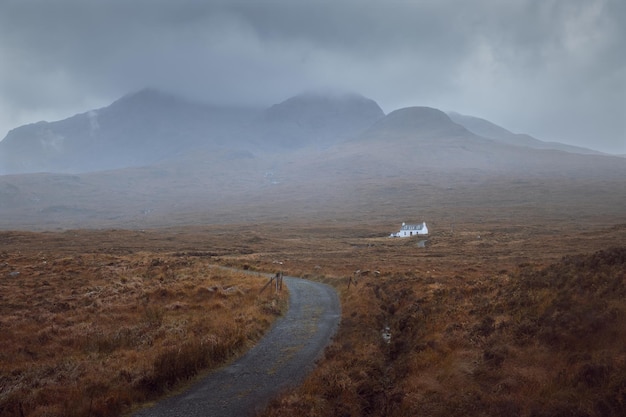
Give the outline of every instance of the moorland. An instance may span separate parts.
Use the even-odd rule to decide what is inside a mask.
[[[205,225],[136,230],[102,229],[37,232],[7,231],[0,233],[0,273],[2,277],[2,415],[118,415],[139,402],[151,400],[251,346],[285,306],[283,299],[257,291],[266,281],[213,267],[218,265],[273,273],[280,266],[287,274],[330,283],[340,294],[343,312],[339,333],[314,372],[301,387],[287,392],[273,402],[264,415],[559,415],[622,415],[626,383],[625,318],[626,225],[622,203],[626,197],[619,183],[605,183],[606,200],[564,190],[562,182],[525,185],[520,198],[519,187],[499,180],[473,187],[474,200],[461,193],[463,205],[423,211],[431,231],[424,248],[418,242],[424,238],[394,239],[386,237],[400,225],[385,219],[394,216],[391,211],[344,211],[326,220],[321,215],[278,222],[263,221],[253,224]],[[361,270],[357,285],[347,285],[356,270]]]
[[[259,293],[266,280],[239,271],[277,272],[324,282],[336,287],[342,303],[342,320],[336,337],[305,382],[277,397],[261,415],[356,416],[621,416],[626,414],[626,182],[626,159],[577,149],[555,149],[525,136],[523,145],[510,144],[519,137],[487,138],[465,128],[434,108],[414,107],[384,115],[376,104],[361,97],[337,101],[306,97],[289,100],[260,113],[242,129],[231,125],[249,113],[221,113],[145,92],[63,122],[38,124],[15,130],[1,145],[8,172],[0,177],[0,415],[12,416],[115,416],[181,388],[199,375],[225,363],[251,346],[287,307],[285,294]],[[402,222],[428,222],[428,238],[389,239]],[[69,145],[52,155],[44,145],[61,140]],[[72,168],[55,172],[26,171],[34,166]],[[87,173],[90,158],[100,153],[102,165]],[[102,131],[93,131],[89,119],[98,116]],[[225,119],[231,126],[206,123]],[[174,150],[180,143],[196,147]]]

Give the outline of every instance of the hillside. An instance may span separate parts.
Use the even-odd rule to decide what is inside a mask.
[[[454,112],[449,112],[448,115],[452,120],[472,132],[480,136],[512,145],[527,147],[535,149],[547,149],[584,154],[600,154],[600,152],[585,148],[554,142],[545,142],[526,134],[522,134],[514,133],[485,119],[464,115]]]
[[[325,151],[349,141],[378,141],[384,136],[386,141],[419,137],[424,146],[427,139],[438,139],[428,151],[437,153],[444,141],[463,147],[459,140],[470,141],[475,145],[482,143],[484,155],[493,143],[483,139],[524,148],[567,151],[572,153],[599,154],[591,150],[555,143],[544,142],[523,134],[515,134],[484,119],[452,113],[446,114],[436,109],[425,107],[412,107],[400,109],[385,115],[376,102],[357,94],[330,94],[308,93],[295,96],[265,109],[226,107],[193,102],[181,97],[150,89],[145,89],[125,96],[106,107],[85,112],[60,121],[35,123],[12,129],[0,143],[0,175],[45,172],[73,174],[144,166],[176,159],[200,149],[212,152],[241,152],[255,154],[272,154],[302,150]],[[463,164],[463,152],[451,152],[448,157]]]
[[[354,136],[369,128],[373,124],[384,117],[383,111],[375,101],[356,94],[326,95],[311,93],[306,93],[290,98],[265,110],[251,125],[248,133],[260,151],[289,150],[307,147],[322,149],[341,142]]]
[[[183,154],[199,150],[222,151],[271,152],[315,146],[328,146],[362,131],[384,115],[379,106],[372,100],[356,95],[326,96],[309,94],[297,96],[264,110],[260,109],[223,107],[194,102],[156,90],[146,89],[123,97],[106,107],[84,113],[56,122],[40,122],[13,129],[0,144],[0,174],[13,174],[43,172],[66,173],[81,173],[144,166],[176,158]]]
[[[5,174],[43,172],[77,173],[146,165],[170,158],[185,150],[200,147],[217,148],[225,146],[238,147],[232,141],[237,128],[252,118],[257,110],[218,107],[195,103],[171,95],[148,89],[123,97],[105,108],[90,111],[56,122],[41,122],[13,129],[0,144],[0,172]]]
[[[617,157],[580,155],[554,151],[524,150],[508,145],[489,145],[485,139],[464,143],[462,139],[423,143],[407,138],[404,143],[391,145],[384,136],[380,140],[369,142],[351,142],[321,152],[299,151],[259,156],[244,152],[194,152],[178,159],[144,167],[74,175],[60,174],[9,175],[0,177],[0,229],[110,227],[141,228],[203,223],[207,224],[252,223],[293,219],[352,219],[356,217],[401,219],[420,213],[450,216],[449,211],[466,206],[499,209],[499,215],[510,216],[526,207],[540,208],[554,221],[577,221],[590,216],[595,218],[623,216],[623,202],[626,198],[623,179],[626,174],[626,159]],[[564,212],[572,213],[570,217],[564,217]]]
[[[63,163],[67,171],[79,173],[40,173],[0,176],[0,228],[50,229],[55,228],[110,227],[140,228],[201,223],[222,224],[316,218],[323,219],[353,218],[356,213],[380,218],[409,216],[417,210],[435,214],[453,203],[479,206],[492,205],[514,210],[531,205],[542,208],[552,219],[558,219],[564,208],[576,208],[577,216],[621,216],[626,195],[622,180],[626,175],[626,158],[520,147],[474,134],[437,109],[422,107],[403,108],[384,116],[375,102],[359,96],[324,97],[300,95],[261,112],[220,109],[197,105],[149,90],[124,98],[97,112],[99,138],[108,138],[102,148],[76,147],[71,151],[45,163]],[[68,134],[66,143],[80,142],[78,127],[89,128],[87,114],[49,125]],[[37,139],[15,136],[36,126],[27,126],[3,141],[0,155],[7,157],[13,152],[30,152],[26,144]],[[109,164],[130,164],[126,167],[85,173],[78,168],[94,170]],[[38,144],[33,155],[46,159],[52,154]],[[170,115],[157,123],[151,119],[155,114]],[[93,160],[80,155],[90,155],[99,148],[101,152]],[[90,166],[71,165],[82,161]]]
[[[392,112],[360,135],[331,149],[317,161],[321,166],[314,168],[321,172],[327,171],[331,165],[368,167],[369,171],[378,169],[383,175],[402,175],[408,178],[422,174],[425,170],[442,173],[453,173],[461,170],[476,176],[497,174],[516,175],[527,177],[558,176],[587,178],[608,175],[614,177],[619,176],[625,167],[624,161],[616,157],[604,155],[586,155],[550,149],[539,149],[511,144],[477,135],[454,121],[442,111],[426,107],[411,107]]]
[[[440,110],[428,107],[416,107],[418,106],[399,109],[392,112],[372,126],[361,137],[366,138],[376,139],[383,135],[389,135],[391,139],[396,140],[404,138],[408,135],[427,139],[438,138],[453,138],[461,136],[468,136],[468,131],[461,126],[455,123],[444,113]]]

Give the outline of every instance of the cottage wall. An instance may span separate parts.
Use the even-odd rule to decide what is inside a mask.
[[[429,232],[425,222],[421,224],[416,224],[410,225],[403,223],[399,232],[392,234],[392,236],[399,237],[409,237],[419,235],[427,235]]]

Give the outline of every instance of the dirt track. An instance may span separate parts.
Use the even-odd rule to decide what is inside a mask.
[[[278,319],[266,336],[244,356],[232,364],[214,372],[183,393],[165,400],[152,407],[136,413],[135,417],[193,416],[241,416],[250,415],[263,408],[273,396],[285,388],[299,383],[313,367],[315,362],[336,331],[340,320],[340,304],[336,293],[331,287],[318,283],[291,277],[284,277],[290,292],[290,306],[285,316]]]

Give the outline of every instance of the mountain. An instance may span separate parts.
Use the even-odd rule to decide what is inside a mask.
[[[146,89],[123,97],[106,107],[84,113],[56,122],[40,122],[12,129],[0,144],[0,173],[57,172],[76,173],[147,165],[173,157],[182,152],[199,147],[220,148],[225,146],[238,147],[238,143],[233,143],[234,133],[259,113],[257,109],[249,109],[218,107],[189,101],[182,98],[150,89]]]
[[[257,144],[263,148],[278,149],[296,149],[306,147],[324,148],[350,138],[368,128],[374,123],[385,116],[383,111],[376,102],[357,94],[326,95],[315,93],[308,93],[295,96],[269,108],[251,125],[251,134],[255,139]]]
[[[468,130],[452,121],[449,116],[440,110],[428,107],[419,107],[408,107],[393,111],[373,125],[362,134],[360,140],[371,138],[376,139],[382,135],[391,140],[396,140],[406,138],[408,134],[412,137],[418,136],[423,139],[434,138],[450,138],[462,136],[472,136]]]
[[[189,101],[183,98],[150,89],[146,89],[123,97],[106,107],[84,113],[56,122],[40,122],[13,129],[0,144],[0,174],[30,173],[35,172],[80,173],[150,165],[201,149],[217,151],[271,152],[312,147],[326,147],[359,133],[385,115],[376,102],[356,94],[336,95],[305,94],[293,97],[268,109],[232,108],[214,106]]]
[[[550,149],[582,154],[601,154],[601,153],[590,149],[554,142],[545,142],[526,134],[517,134],[510,131],[487,120],[476,117],[464,115],[454,112],[449,112],[448,115],[452,120],[472,132],[480,136],[513,145],[527,147],[537,149]]]
[[[461,175],[475,178],[479,177],[499,175],[539,178],[543,176],[577,178],[609,176],[613,178],[624,173],[625,165],[623,159],[599,154],[589,155],[550,149],[541,149],[511,144],[477,135],[458,123],[442,111],[427,107],[409,107],[392,112],[359,135],[329,149],[318,157],[309,157],[309,162],[300,164],[300,169],[318,177],[329,172],[339,181],[358,178],[405,178],[409,181],[416,178],[436,177],[441,178],[451,175]]]
[[[426,107],[407,107],[392,112],[358,136],[347,142],[340,153],[360,153],[369,152],[383,164],[387,161],[394,166],[409,169],[416,166],[425,167],[436,167],[448,169],[464,168],[478,168],[491,170],[502,158],[502,154],[513,151],[519,153],[518,149],[510,149],[495,141],[478,136],[455,122],[445,113],[437,109]]]
[[[192,224],[280,222],[296,218],[306,224],[313,218],[329,221],[368,221],[372,217],[389,216],[394,222],[428,210],[435,219],[440,213],[468,205],[481,206],[498,216],[502,206],[511,220],[515,212],[531,205],[560,220],[562,204],[579,204],[580,216],[596,216],[600,213],[623,219],[623,203],[626,193],[622,180],[626,175],[626,158],[601,155],[587,155],[513,145],[477,135],[454,121],[440,110],[426,107],[410,107],[382,116],[367,99],[329,100],[299,96],[257,113],[224,113],[238,117],[204,124],[200,121],[208,113],[190,114],[196,107],[184,102],[178,104],[184,111],[171,110],[176,100],[149,99],[165,105],[165,109],[147,111],[141,96],[124,98],[109,107],[121,106],[117,118],[130,124],[113,123],[115,112],[108,108],[97,112],[106,114],[112,125],[124,133],[152,122],[153,136],[142,136],[141,146],[159,145],[163,150],[177,134],[175,154],[142,166],[78,174],[37,174],[0,176],[0,228],[114,227],[137,228]],[[339,103],[349,103],[347,112],[353,115],[350,123],[331,123],[340,108]],[[186,124],[191,132],[200,126],[217,133],[204,140],[185,132]],[[286,124],[294,142],[287,136],[274,137],[260,135],[280,131]],[[86,119],[77,118],[75,125],[85,129]],[[130,149],[124,141],[114,141],[119,148]],[[153,120],[151,114],[161,114],[164,120]],[[133,111],[138,112],[134,117],[125,119]]]

